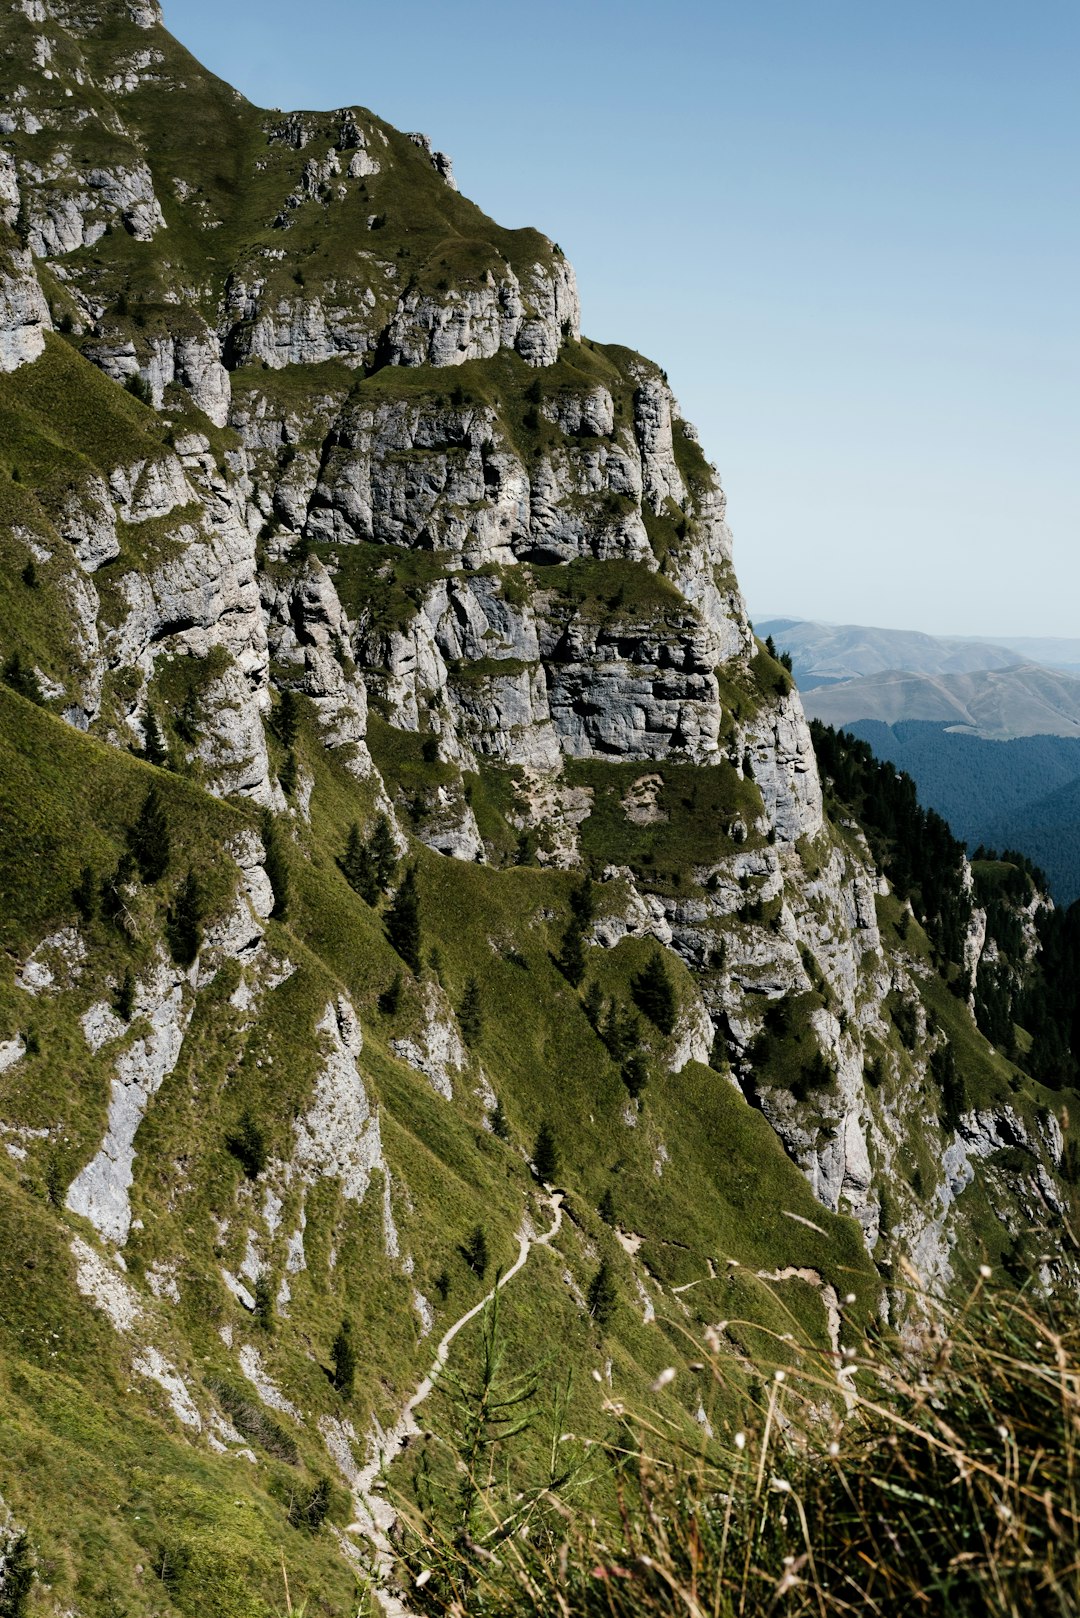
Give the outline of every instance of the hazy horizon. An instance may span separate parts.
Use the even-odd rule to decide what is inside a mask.
[[[535,225],[560,242],[578,269],[587,334],[639,348],[661,363],[727,487],[740,583],[751,602],[774,593],[779,577],[796,616],[998,638],[1007,634],[1068,635],[1078,627],[1080,496],[1074,474],[1080,346],[1077,334],[1080,10],[1059,2],[1021,10],[1000,4],[872,8],[842,0],[812,9],[784,0],[758,7],[676,0],[658,28],[655,10],[636,0],[500,12],[463,0],[451,16],[431,0],[416,0],[405,32],[393,10],[352,0],[310,0],[302,18],[283,0],[165,0],[166,24],[210,67],[265,106],[366,105],[404,129],[424,129],[453,159],[461,189],[505,225]]]

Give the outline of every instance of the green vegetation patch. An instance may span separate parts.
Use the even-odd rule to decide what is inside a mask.
[[[581,823],[580,834],[585,855],[597,868],[609,863],[626,864],[651,890],[674,893],[695,885],[695,868],[712,864],[740,847],[754,847],[755,838],[735,844],[731,830],[737,821],[749,827],[761,813],[760,792],[752,781],[740,778],[732,764],[700,766],[664,761],[649,765],[588,760],[567,760],[566,773],[571,785],[588,787],[593,794],[590,815]],[[654,819],[635,823],[628,812],[656,814]]]
[[[630,622],[686,621],[689,611],[685,598],[664,576],[640,562],[579,558],[565,564],[536,566],[532,569],[538,588],[551,592],[587,619],[603,622],[624,620]]]

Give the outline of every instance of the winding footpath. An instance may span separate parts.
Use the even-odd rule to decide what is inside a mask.
[[[497,1279],[495,1287],[449,1327],[438,1344],[432,1366],[409,1399],[396,1423],[386,1431],[377,1424],[370,1443],[370,1458],[353,1483],[356,1517],[345,1532],[361,1535],[369,1541],[373,1554],[373,1589],[387,1618],[411,1618],[408,1607],[386,1586],[395,1560],[389,1536],[397,1519],[392,1506],[375,1486],[379,1477],[421,1430],[414,1414],[431,1393],[448,1358],[451,1346],[458,1333],[485,1309],[497,1293],[521,1271],[534,1247],[550,1245],[561,1229],[564,1192],[544,1188],[554,1218],[548,1231],[536,1236],[525,1227],[518,1233],[519,1251],[514,1263]]]

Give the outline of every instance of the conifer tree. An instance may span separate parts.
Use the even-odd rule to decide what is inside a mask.
[[[134,826],[128,832],[128,847],[143,880],[147,884],[155,883],[166,873],[170,856],[170,841],[167,817],[156,787],[151,786]]]
[[[466,983],[464,994],[458,1014],[459,1023],[466,1042],[472,1046],[480,1039],[483,1027],[483,1017],[479,984],[474,976],[470,976]]]
[[[98,912],[99,904],[98,884],[92,867],[87,864],[82,867],[79,880],[72,895],[78,913],[83,922],[88,924],[94,920]]]
[[[648,1080],[648,1067],[643,1051],[635,1050],[628,1055],[622,1066],[621,1073],[622,1080],[631,1097],[636,1100],[644,1089]]]
[[[481,1225],[477,1225],[469,1234],[461,1248],[461,1253],[469,1267],[482,1281],[488,1265],[489,1257],[485,1231]]]
[[[540,1124],[535,1143],[533,1157],[533,1166],[539,1180],[546,1184],[554,1180],[558,1170],[558,1152],[554,1132],[549,1122],[545,1120]]]
[[[368,852],[375,882],[380,892],[386,892],[393,881],[396,874],[398,863],[397,851],[390,825],[385,814],[380,813],[376,819],[368,846]]]
[[[598,1212],[602,1220],[610,1226],[614,1227],[617,1221],[617,1216],[612,1188],[608,1185],[605,1190],[598,1205]]]
[[[351,888],[356,892],[371,906],[377,903],[379,891],[368,846],[364,841],[357,823],[353,822],[350,828],[345,853],[340,862],[342,871]]]
[[[189,689],[180,708],[173,719],[174,727],[181,740],[190,745],[194,744],[198,738],[198,716],[197,703],[194,690]]]
[[[342,872],[350,886],[359,892],[359,882],[361,867],[366,851],[358,822],[354,821],[350,826],[345,851],[339,862]]]
[[[654,1024],[662,1034],[669,1035],[673,1032],[676,1018],[677,1004],[673,984],[664,965],[660,952],[656,950],[641,972],[631,979],[631,991],[635,1004]]]
[[[143,756],[147,762],[156,767],[165,767],[168,762],[168,749],[156,717],[151,709],[147,709],[144,721],[144,733]]]
[[[29,1611],[30,1596],[36,1573],[28,1536],[24,1530],[18,1533],[6,1548],[0,1576],[0,1618],[24,1618]]]
[[[281,695],[281,699],[273,718],[273,727],[278,738],[286,749],[292,749],[296,741],[299,725],[299,705],[295,693],[290,690],[284,690]]]
[[[181,966],[190,966],[195,960],[202,942],[204,903],[202,891],[194,870],[190,869],[169,910],[166,930],[173,959]]]
[[[494,1106],[490,1115],[490,1120],[492,1132],[499,1140],[508,1141],[510,1137],[509,1124],[502,1103],[501,1098],[496,1095]]]
[[[295,752],[290,749],[287,753],[278,773],[278,778],[282,791],[287,798],[291,798],[295,792],[298,779],[298,764]]]
[[[387,915],[386,931],[389,942],[414,973],[419,974],[421,967],[421,936],[419,899],[416,887],[415,868],[411,866],[406,872]]]
[[[134,1011],[135,999],[135,981],[130,967],[127,967],[117,990],[115,1004],[116,1013],[125,1022],[130,1022]]]
[[[127,908],[124,890],[135,876],[135,861],[130,851],[125,850],[112,873],[103,878],[100,887],[100,908],[104,918],[126,930]]]
[[[625,1013],[616,1001],[612,1000],[609,1004],[598,1032],[614,1061],[621,1064],[640,1039],[640,1021],[633,1014]]]
[[[588,1020],[594,1030],[599,1030],[604,1004],[603,992],[598,981],[594,979],[586,991],[583,1000],[583,1009]]]
[[[265,870],[274,895],[274,906],[271,914],[274,919],[283,920],[287,917],[289,898],[289,865],[284,845],[271,812],[265,809],[261,822],[261,832],[265,853]]]
[[[336,1391],[344,1398],[350,1398],[353,1392],[357,1354],[352,1337],[352,1324],[350,1318],[344,1317],[331,1347],[332,1383]]]
[[[563,936],[561,948],[556,960],[556,964],[571,986],[576,987],[581,983],[585,972],[585,959],[582,930],[576,918],[572,918],[568,924]]]
[[[572,890],[570,898],[571,913],[583,931],[590,926],[594,918],[594,895],[592,877],[587,875],[582,882]]]
[[[618,1300],[618,1294],[608,1261],[604,1259],[601,1263],[589,1286],[587,1294],[587,1302],[590,1314],[601,1328],[607,1325],[613,1316]]]
[[[273,1332],[274,1320],[274,1302],[272,1286],[272,1277],[268,1271],[262,1269],[255,1279],[254,1290],[255,1318],[262,1329],[268,1333]]]

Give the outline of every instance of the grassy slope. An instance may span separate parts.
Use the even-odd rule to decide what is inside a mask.
[[[303,1428],[281,1418],[297,1447],[296,1465],[259,1450],[260,1465],[211,1455],[185,1435],[147,1384],[127,1371],[129,1347],[75,1291],[68,1239],[81,1223],[55,1205],[102,1135],[110,1052],[89,1060],[75,1017],[95,998],[110,996],[125,965],[144,970],[178,876],[190,863],[208,874],[211,911],[227,909],[233,885],[213,853],[250,813],[207,797],[192,783],[106,748],[10,693],[0,690],[5,965],[0,982],[4,1034],[34,1033],[37,1050],[0,1080],[4,1121],[50,1132],[0,1164],[5,1263],[0,1271],[0,1326],[5,1338],[6,1473],[0,1491],[30,1524],[57,1589],[102,1612],[110,1591],[132,1611],[260,1613],[272,1595],[280,1551],[304,1588],[340,1605],[347,1581],[324,1529],[314,1542],[287,1523],[288,1501],[332,1469],[315,1435],[315,1416],[342,1412],[323,1369],[341,1315],[355,1319],[361,1356],[352,1416],[362,1434],[369,1409],[392,1415],[428,1360],[410,1295],[418,1285],[447,1324],[481,1294],[457,1247],[475,1223],[484,1223],[494,1264],[508,1262],[533,1185],[521,1156],[544,1117],[556,1127],[570,1214],[556,1253],[536,1254],[505,1300],[508,1341],[526,1352],[586,1368],[606,1352],[623,1384],[640,1389],[685,1349],[682,1335],[725,1313],[788,1330],[792,1306],[800,1333],[820,1342],[824,1316],[812,1291],[788,1287],[779,1303],[752,1272],[784,1263],[813,1267],[870,1303],[870,1276],[853,1226],[824,1214],[764,1123],[719,1076],[703,1068],[653,1080],[634,1128],[621,1121],[628,1097],[606,1052],[551,958],[567,916],[570,877],[530,868],[487,870],[417,851],[426,948],[439,947],[441,980],[456,1005],[469,975],[478,977],[485,1021],[475,1054],[505,1102],[512,1142],[490,1136],[467,1076],[450,1104],[389,1052],[389,1040],[417,1029],[417,991],[409,977],[396,1017],[381,1017],[373,1003],[400,965],[383,936],[380,918],[347,888],[334,862],[352,817],[366,817],[365,791],[319,752],[306,725],[298,749],[316,777],[311,826],[296,825],[290,920],[270,926],[268,946],[298,966],[246,1027],[229,1001],[234,971],[203,990],[177,1066],[149,1108],[138,1142],[128,1271],[137,1288],[150,1266],[178,1261],[179,1307],[146,1299],[152,1339],[181,1368],[205,1409],[210,1380],[255,1400],[218,1335],[223,1325],[257,1344],[278,1386],[308,1414]],[[317,1064],[311,1027],[343,988],[354,998],[364,1025],[363,1081],[379,1104],[402,1248],[417,1259],[413,1278],[385,1259],[379,1176],[359,1208],[327,1181],[308,1196],[307,1271],[292,1280],[291,1316],[268,1337],[229,1297],[219,1269],[238,1269],[258,1204],[224,1141],[245,1108],[263,1119],[272,1155],[288,1156],[293,1116],[304,1109]],[[14,962],[59,924],[75,920],[70,894],[83,864],[110,869],[152,779],[162,793],[176,845],[168,877],[139,898],[142,939],[131,945],[101,920],[90,926],[87,974],[64,993],[32,998],[13,985]],[[602,1253],[614,1264],[622,1298],[604,1348],[561,1277],[567,1269],[584,1289]],[[645,1236],[639,1271],[656,1303],[658,1323],[644,1327],[631,1263],[594,1210],[610,1184],[621,1224]],[[625,1004],[644,949],[630,943],[589,957],[589,975]],[[579,1375],[570,1410],[582,1431],[599,1427],[598,1389]],[[280,1237],[264,1247],[276,1287],[295,1203],[287,1197]],[[207,1608],[206,1569],[214,1562],[231,1570]],[[132,1575],[164,1555],[167,1584]],[[755,1328],[734,1326],[734,1339],[752,1347]],[[454,1354],[466,1366],[475,1341],[464,1337]],[[443,1270],[450,1280],[445,1303],[434,1284]]]

